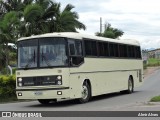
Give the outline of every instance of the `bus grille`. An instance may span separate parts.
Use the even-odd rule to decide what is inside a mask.
[[[52,85],[57,85],[58,79],[57,81],[57,76],[40,76],[36,77],[23,77],[22,80],[22,86],[37,86]]]

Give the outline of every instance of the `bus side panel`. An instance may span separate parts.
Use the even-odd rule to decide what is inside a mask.
[[[69,78],[70,84],[70,98],[73,98],[71,99],[75,98],[79,98],[83,97],[81,96],[82,88],[81,84],[82,84],[81,78],[82,80],[82,78],[83,77],[78,74],[70,74]]]
[[[91,83],[92,92],[92,96],[94,96],[108,93],[121,91],[124,90],[128,89],[128,80],[130,76],[132,76],[134,81],[134,87],[140,86],[143,83],[139,81],[139,72],[137,71],[142,71],[142,62],[141,60],[127,59],[119,59],[95,58],[85,58],[85,62],[81,66],[77,67],[70,68],[71,77],[70,81],[70,85],[74,87],[74,94],[78,95],[76,96],[81,96],[79,92],[80,92],[83,82],[84,79],[89,79]]]

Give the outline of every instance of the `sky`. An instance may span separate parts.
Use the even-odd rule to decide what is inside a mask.
[[[102,17],[102,21],[103,27],[104,29],[104,24],[109,23],[110,23],[112,27],[117,28],[123,31],[124,35],[119,39],[135,39],[139,41],[143,49],[160,48],[160,0],[56,0],[56,2],[60,2],[62,7],[62,9],[69,3],[75,6],[76,7],[72,10],[75,11],[79,14],[79,21],[80,21],[85,24],[87,28],[85,31],[81,30],[78,32],[93,35],[95,35],[95,33],[100,31],[100,17]]]

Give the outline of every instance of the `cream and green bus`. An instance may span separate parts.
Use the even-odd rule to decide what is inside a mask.
[[[47,104],[60,99],[78,99],[82,103],[88,102],[93,96],[95,96],[115,92],[124,91],[128,93],[132,93],[135,87],[137,87],[141,85],[143,81],[143,66],[141,56],[141,52],[140,45],[137,41],[133,40],[122,40],[112,39],[94,36],[86,35],[78,33],[67,32],[61,33],[50,33],[28,37],[19,39],[17,43],[18,45],[18,69],[16,73],[16,92],[18,99],[34,99],[38,100],[42,104]]]

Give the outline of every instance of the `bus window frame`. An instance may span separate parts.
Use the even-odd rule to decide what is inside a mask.
[[[80,39],[66,38],[67,40],[67,47],[68,57],[68,61],[69,67],[77,67],[81,66],[84,62],[84,48],[83,44],[84,46],[83,41],[84,40]],[[81,51],[82,49],[81,53],[82,51],[82,55],[70,55],[70,49],[69,44],[69,40],[78,41],[81,43]],[[77,57],[82,58],[82,62],[79,64],[78,65],[72,64],[72,59],[73,57],[77,58],[75,57],[79,58]]]
[[[61,66],[53,66],[47,67],[49,66],[44,67],[40,67],[39,60],[40,59],[39,55],[40,51],[38,50],[40,50],[39,46],[40,48],[39,43],[39,39],[41,39],[41,37],[37,38],[32,38],[19,41],[17,41],[17,43],[18,45],[18,42],[32,40],[37,39],[38,41],[38,46],[37,51],[38,49],[37,54],[38,54],[37,59],[38,59],[37,63],[37,67],[27,68],[28,69],[22,68],[18,68],[17,66],[17,70],[26,70],[39,69],[54,68],[65,68],[70,67],[69,62],[69,52],[68,49],[69,51],[68,46],[68,41],[66,37],[42,37],[43,39],[46,38],[63,38],[65,41],[66,54],[67,58],[68,56],[67,65]],[[17,48],[17,61],[18,59],[18,46]],[[18,66],[18,61],[17,64]]]

